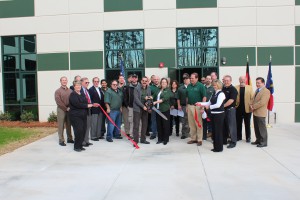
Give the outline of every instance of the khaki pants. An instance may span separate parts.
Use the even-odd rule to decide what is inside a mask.
[[[202,119],[202,115],[200,113],[200,107],[192,105],[188,105],[188,121],[190,129],[190,136],[192,141],[198,141],[196,142],[202,141],[203,135],[203,130],[202,125],[203,127]],[[199,123],[201,124],[201,128],[199,128],[194,117],[195,109],[197,110],[197,114]]]
[[[65,142],[64,135],[64,128],[66,128],[66,131],[68,140],[73,140],[73,138],[71,132],[71,124],[69,118],[68,112],[66,112],[59,108],[57,108],[57,114],[58,130],[59,142]]]

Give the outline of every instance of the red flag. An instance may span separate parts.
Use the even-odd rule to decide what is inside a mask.
[[[249,71],[249,62],[247,62],[246,69],[246,85],[248,85],[252,86],[252,84]]]

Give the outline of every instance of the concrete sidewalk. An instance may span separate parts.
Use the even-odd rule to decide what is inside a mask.
[[[300,200],[300,124],[291,124],[287,125],[277,125],[269,129],[269,146],[265,148],[258,148],[244,141],[238,142],[237,147],[233,149],[224,148],[223,153],[214,153],[210,151],[212,143],[206,140],[201,147],[186,144],[187,139],[183,140],[172,135],[169,145],[156,144],[152,140],[150,145],[140,144],[141,148],[137,150],[125,139],[109,143],[104,140],[96,142],[85,151],[80,153],[73,151],[73,146],[69,144],[65,147],[58,146],[57,134],[55,134],[0,157],[0,200],[62,200],[87,199],[104,200],[136,200],[141,199],[148,200],[207,200],[242,200],[287,200]],[[254,130],[252,136],[254,141]]]

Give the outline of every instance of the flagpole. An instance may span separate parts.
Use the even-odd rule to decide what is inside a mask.
[[[272,125],[271,127],[269,120],[270,122],[270,110],[268,110],[268,124],[265,126],[268,128],[272,128]],[[270,63],[272,61],[272,57],[270,53]]]

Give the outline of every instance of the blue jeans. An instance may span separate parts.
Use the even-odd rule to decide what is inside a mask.
[[[156,113],[157,112],[153,111],[151,113],[151,124],[152,122],[151,126],[152,132],[152,136],[157,136],[157,126],[156,117]]]
[[[108,120],[107,130],[107,134],[106,139],[111,139],[114,137],[112,136],[116,137],[120,136],[120,131]],[[117,110],[112,110],[109,114],[110,117],[115,123],[118,127],[119,129],[121,125],[121,112]]]

